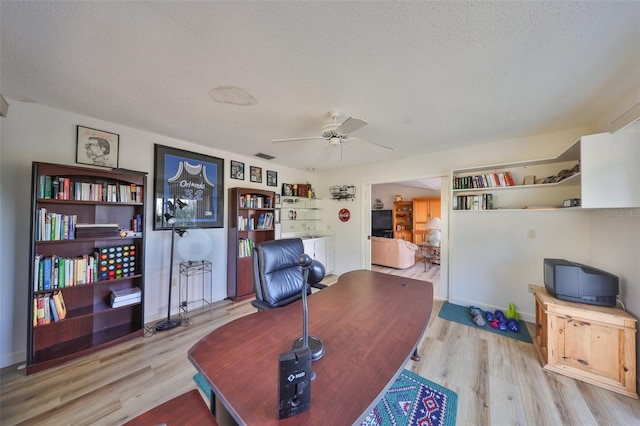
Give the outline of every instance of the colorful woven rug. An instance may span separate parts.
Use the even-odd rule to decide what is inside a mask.
[[[446,388],[432,382],[407,370],[403,370],[394,383],[372,411],[366,417],[361,426],[452,426],[456,424],[457,406],[457,394]],[[196,374],[193,378],[206,395],[210,395],[210,389],[206,382],[200,374]]]
[[[403,370],[396,380],[376,406],[366,417],[361,426],[401,426],[452,426],[456,424],[457,406],[457,394],[446,388],[432,382],[407,370]]]
[[[488,323],[481,327],[475,324],[469,312],[468,307],[452,304],[448,302],[444,302],[438,314],[439,317],[448,320],[486,331],[501,335],[529,343],[532,343],[532,339],[524,321],[519,320],[520,331],[516,333],[511,331],[500,331],[502,330],[492,328]]]

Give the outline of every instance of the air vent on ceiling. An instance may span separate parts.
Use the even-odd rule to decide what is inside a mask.
[[[254,155],[256,156],[256,157],[268,160],[275,158],[276,157],[263,153],[258,153]]]

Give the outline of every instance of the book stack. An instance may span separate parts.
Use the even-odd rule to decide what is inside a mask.
[[[34,298],[33,313],[33,326],[37,326],[59,321],[65,319],[67,314],[66,306],[61,292],[57,292],[53,293],[48,293],[39,295]]]
[[[516,186],[512,173],[509,170],[504,172],[499,172],[480,175],[458,177],[454,176],[453,181],[453,190],[462,189],[485,188]]]
[[[76,225],[75,234],[76,238],[88,238],[115,237],[119,236],[119,225],[116,223],[102,223],[98,224],[90,223],[77,223]]]
[[[137,287],[111,291],[110,298],[110,303],[112,308],[114,308],[140,303],[141,301],[141,290]]]

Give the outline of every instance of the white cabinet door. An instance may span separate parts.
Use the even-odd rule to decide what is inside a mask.
[[[325,268],[325,273],[328,274],[333,272],[335,263],[334,258],[334,237],[325,237],[321,238],[307,239],[303,240],[304,253],[308,254],[311,258],[322,263]]]
[[[319,261],[324,267],[326,272],[326,266],[327,262],[326,261],[327,257],[326,248],[327,243],[325,238],[314,239],[315,243],[314,251],[315,253],[315,260]]]
[[[335,264],[334,255],[335,257],[334,238],[330,237],[326,239],[326,257],[325,270],[326,274],[333,273],[335,268]]]
[[[580,141],[581,159],[581,176],[582,208],[623,208],[640,207],[640,134],[615,134],[604,133],[581,137]]]
[[[314,239],[303,239],[304,252],[308,255],[313,259],[315,259],[315,246]]]

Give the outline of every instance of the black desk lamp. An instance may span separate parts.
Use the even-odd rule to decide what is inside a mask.
[[[325,268],[321,263],[311,259],[308,255],[303,253],[299,258],[299,262],[303,269],[303,282],[302,291],[303,313],[303,336],[294,341],[293,345],[293,349],[308,348],[311,350],[311,360],[314,361],[318,360],[324,355],[325,351],[324,344],[319,338],[308,335],[308,316],[307,291],[309,282],[316,284],[320,282],[325,277]]]
[[[168,207],[174,214],[168,212],[164,214],[165,219],[172,226],[171,231],[172,236],[171,239],[169,278],[168,305],[167,312],[167,318],[158,322],[155,327],[157,331],[161,331],[170,330],[182,324],[182,318],[171,318],[170,310],[171,304],[171,293],[172,287],[171,282],[173,273],[174,253],[174,246],[175,236],[176,232],[181,238],[187,230],[181,228],[177,229],[175,227],[176,218],[175,217],[175,207],[172,202],[168,202]],[[175,203],[181,210],[188,205],[187,204],[176,198]]]

